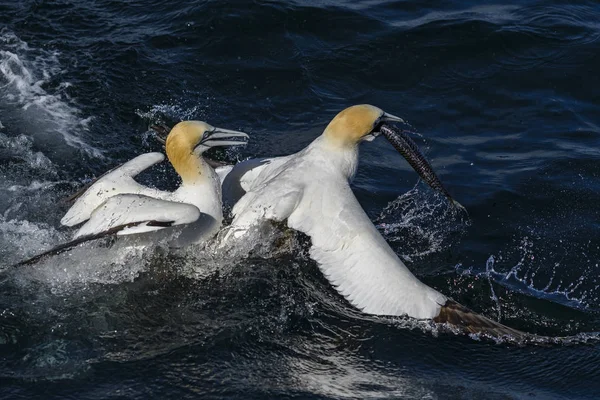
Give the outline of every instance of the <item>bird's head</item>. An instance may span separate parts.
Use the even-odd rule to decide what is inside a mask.
[[[212,147],[221,146],[229,146],[246,144],[245,140],[242,141],[230,140],[232,138],[239,138],[248,139],[248,135],[242,132],[214,127],[207,123],[202,121],[182,121],[173,127],[167,137],[165,145],[168,154],[183,152],[187,153],[194,152],[200,154]]]
[[[400,118],[389,114],[374,106],[366,104],[350,106],[336,115],[326,128],[323,134],[328,143],[337,146],[343,147],[354,146],[363,141],[368,141],[372,140],[380,134],[378,129],[380,125],[385,122],[405,122]]]
[[[179,174],[184,180],[192,178],[199,173],[197,163],[202,153],[212,147],[223,146],[230,146],[246,144],[247,134],[242,132],[214,127],[207,123],[202,121],[182,121],[173,127],[166,138],[165,146],[167,155],[171,163]],[[241,138],[244,140],[231,140],[234,138]]]
[[[418,146],[405,132],[395,127],[394,123],[405,123],[401,118],[391,115],[372,105],[363,104],[349,107],[338,113],[326,128],[323,134],[326,143],[330,149],[348,149],[355,148],[361,141],[370,141],[382,134],[409,163],[424,181],[430,185],[433,189],[445,195],[459,208],[465,209],[453,199],[444,187],[431,166],[419,150]]]

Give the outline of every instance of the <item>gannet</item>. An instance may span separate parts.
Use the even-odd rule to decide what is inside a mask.
[[[350,185],[358,166],[358,146],[361,142],[370,141],[383,134],[400,150],[406,151],[411,164],[432,187],[449,196],[433,172],[412,141],[406,147],[399,143],[400,138],[390,123],[404,121],[371,105],[356,105],[343,110],[328,124],[323,133],[304,149],[292,155],[260,160],[250,160],[233,167],[225,177],[222,190],[230,192],[230,197],[241,196],[232,209],[234,219],[224,240],[241,237],[252,227],[265,221],[287,221],[287,226],[309,236],[311,240],[310,256],[328,280],[349,303],[367,314],[393,316],[405,316],[461,326],[472,332],[485,332],[496,336],[503,335],[517,336],[521,333],[473,312],[420,281],[405,265],[394,252],[372,223],[352,192]]]
[[[28,264],[48,254],[55,254],[83,242],[109,235],[126,235],[151,232],[178,225],[187,225],[178,236],[175,245],[179,246],[202,241],[214,235],[221,226],[223,217],[221,195],[221,183],[218,176],[201,155],[211,147],[245,144],[245,141],[227,140],[233,138],[248,138],[247,133],[214,127],[202,121],[183,121],[174,126],[166,138],[165,146],[168,159],[181,179],[181,185],[173,192],[164,191],[142,185],[135,181],[134,177],[150,167],[164,160],[164,154],[157,152],[142,154],[103,175],[82,193],[75,194],[76,201],[61,220],[61,225],[74,226],[85,222],[74,235],[72,241],[21,263]]]

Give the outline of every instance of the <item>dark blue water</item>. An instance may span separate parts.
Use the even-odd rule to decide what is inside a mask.
[[[1,399],[297,398],[554,399],[597,399],[600,395],[600,279],[600,4],[589,2],[530,1],[513,4],[471,2],[297,1],[59,1],[0,1],[0,371]],[[374,318],[355,311],[327,283],[306,254],[307,244],[301,237],[278,247],[282,232],[269,231],[248,257],[193,250],[175,255],[160,247],[150,250],[91,243],[29,269],[9,270],[6,266],[68,239],[73,232],[58,223],[68,206],[62,199],[105,170],[142,152],[161,149],[147,128],[152,123],[196,119],[251,133],[251,143],[242,150],[212,153],[212,157],[229,161],[293,153],[312,141],[339,110],[356,103],[370,103],[408,120],[423,137],[418,140],[451,194],[469,209],[470,222],[456,219],[384,139],[363,145],[359,172],[353,186],[359,201],[410,269],[428,284],[477,311],[524,331],[561,338],[548,347],[482,341],[402,318]],[[175,173],[166,165],[143,175],[142,181],[165,189],[177,185]]]

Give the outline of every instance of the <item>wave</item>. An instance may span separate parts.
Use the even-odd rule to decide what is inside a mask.
[[[0,88],[2,89],[0,111],[4,108],[9,108],[11,126],[18,126],[45,144],[49,143],[55,146],[54,139],[60,136],[68,146],[79,149],[89,156],[96,157],[102,157],[102,152],[84,141],[76,132],[86,132],[92,117],[82,118],[81,113],[73,104],[67,93],[67,89],[72,85],[68,82],[55,83],[63,71],[59,61],[60,52],[32,48],[8,29],[4,28],[0,30]]]

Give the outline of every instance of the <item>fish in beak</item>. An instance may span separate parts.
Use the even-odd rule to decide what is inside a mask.
[[[435,173],[432,167],[420,150],[417,145],[410,137],[405,130],[400,129],[392,124],[394,122],[406,123],[400,118],[390,114],[384,113],[380,119],[373,132],[373,136],[383,135],[392,145],[407,161],[412,168],[417,172],[421,179],[427,183],[432,189],[442,194],[457,208],[466,213],[466,209],[451,196]]]

